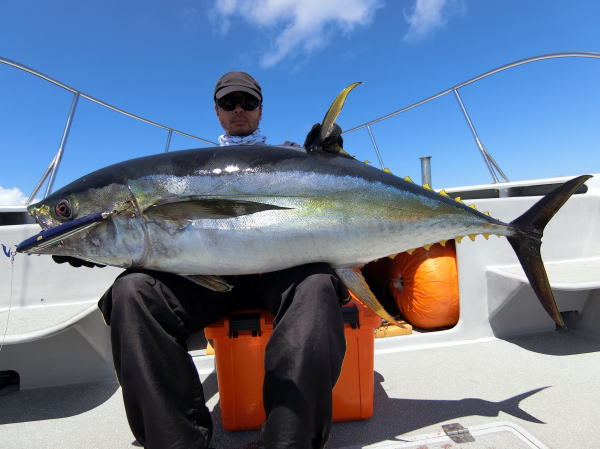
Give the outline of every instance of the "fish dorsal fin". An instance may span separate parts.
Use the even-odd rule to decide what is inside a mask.
[[[354,267],[352,268],[340,268],[335,270],[338,276],[360,301],[367,306],[380,317],[387,321],[388,323],[393,324],[402,328],[406,328],[408,326],[397,321],[386,311],[371,290],[358,267]]]
[[[343,149],[342,130],[335,122],[344,105],[347,96],[352,89],[361,83],[357,82],[348,86],[335,98],[324,117],[322,123],[315,124],[309,132],[304,142],[304,146],[308,152],[323,152],[339,155],[350,158],[355,158]]]
[[[321,133],[320,137],[322,141],[323,140],[330,136],[334,128],[334,124],[342,109],[346,99],[350,91],[360,84],[362,82],[356,82],[351,84],[341,91],[332,103],[329,108],[323,119],[321,126]]]
[[[222,198],[213,198],[183,197],[164,200],[158,203],[153,204],[144,210],[144,214],[149,218],[160,218],[172,221],[182,222],[183,221],[191,221],[199,219],[223,219],[256,213],[268,210],[287,209],[287,208],[259,202],[245,200]]]

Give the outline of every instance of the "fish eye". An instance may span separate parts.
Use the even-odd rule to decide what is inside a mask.
[[[57,203],[54,209],[57,216],[62,219],[68,219],[72,218],[72,209],[70,204],[68,200],[64,199]]]

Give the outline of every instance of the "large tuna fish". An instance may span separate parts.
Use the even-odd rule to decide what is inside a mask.
[[[172,152],[125,161],[85,175],[28,209],[45,231],[21,243],[17,251],[72,256],[94,262],[120,267],[140,267],[189,275],[228,275],[267,272],[312,262],[326,262],[332,265],[351,289],[389,321],[393,321],[376,302],[356,267],[385,256],[461,236],[479,234],[497,234],[507,236],[543,306],[558,325],[564,326],[549,285],[539,252],[543,228],[551,217],[588,176],[578,177],[559,187],[510,224],[499,221],[452,199],[340,154],[272,146],[229,146]]]

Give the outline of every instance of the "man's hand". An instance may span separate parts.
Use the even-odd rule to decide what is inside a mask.
[[[320,123],[315,123],[307,135],[303,146],[309,151],[324,151],[332,153],[339,153],[346,154],[343,150],[343,139],[341,135],[342,131],[338,124],[334,124],[331,134],[321,141],[321,129],[322,127]]]
[[[98,264],[79,259],[74,257],[68,256],[62,256],[52,255],[52,257],[55,262],[60,264],[65,263],[69,263],[71,266],[76,267],[86,266],[91,268],[96,267],[102,268],[106,266],[104,265]]]

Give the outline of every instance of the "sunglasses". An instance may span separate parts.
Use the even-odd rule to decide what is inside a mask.
[[[260,104],[260,100],[250,95],[246,96],[231,96],[227,95],[227,96],[221,98],[216,101],[218,107],[226,111],[233,111],[238,104],[244,111],[252,111],[258,108]]]

